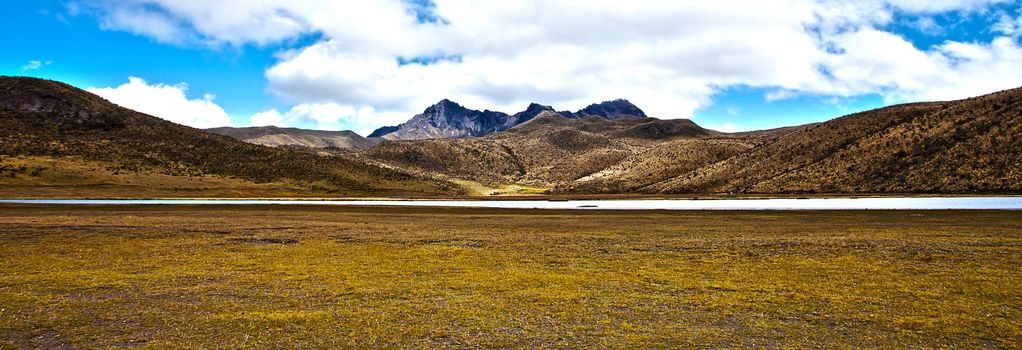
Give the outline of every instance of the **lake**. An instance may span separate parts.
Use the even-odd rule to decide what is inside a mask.
[[[0,203],[70,205],[277,205],[312,205],[462,207],[526,209],[635,210],[944,210],[957,209],[976,210],[983,209],[1022,210],[1022,197],[889,197],[881,198],[739,199],[718,199],[696,200],[689,199],[591,200],[552,201],[548,200],[214,200],[192,199],[120,200],[59,200],[39,199],[17,200],[0,200]]]

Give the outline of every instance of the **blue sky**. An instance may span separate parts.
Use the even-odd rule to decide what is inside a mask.
[[[948,0],[935,2],[790,0],[750,2],[743,13],[727,12],[742,1],[722,1],[719,8],[703,3],[637,1],[625,10],[610,2],[567,1],[492,5],[465,1],[386,0],[371,4],[348,1],[217,2],[184,0],[64,1],[9,1],[0,15],[4,53],[0,58],[0,74],[43,77],[90,89],[115,102],[177,122],[203,127],[229,123],[235,126],[270,124],[325,129],[352,129],[361,133],[405,120],[441,98],[450,98],[472,108],[487,108],[513,113],[534,101],[567,110],[618,97],[630,99],[654,117],[690,118],[707,127],[729,130],[750,130],[814,122],[894,103],[922,100],[962,98],[1022,85],[1022,51],[1019,47],[1022,19],[1019,1]]]

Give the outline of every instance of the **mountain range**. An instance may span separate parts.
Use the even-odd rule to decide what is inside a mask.
[[[268,146],[294,146],[312,148],[329,148],[361,150],[369,148],[383,140],[409,140],[478,137],[505,130],[530,120],[543,112],[554,112],[553,107],[532,103],[523,111],[511,115],[487,110],[481,111],[466,108],[452,101],[445,99],[429,107],[402,125],[380,127],[365,138],[351,131],[338,131],[312,130],[271,126],[234,128],[230,127],[209,128],[205,131],[232,137],[246,142]],[[625,116],[647,117],[643,111],[626,100],[619,99],[590,105],[576,112],[561,111],[557,113],[568,118],[577,119],[589,116],[596,116],[610,120]]]
[[[36,79],[2,77],[0,85],[0,191],[4,197],[63,193],[65,197],[100,194],[170,196],[443,196],[504,194],[523,191],[571,194],[643,194],[968,193],[1021,193],[1022,185],[1022,89],[1013,89],[965,100],[897,105],[858,113],[821,123],[750,132],[727,133],[706,129],[686,119],[662,120],[648,116],[624,99],[595,104],[576,112],[560,112],[536,103],[517,114],[471,110],[445,99],[399,126],[379,129],[366,139],[352,132],[268,127],[197,130],[122,108],[86,92],[61,83]]]
[[[505,113],[486,110],[482,111],[469,109],[445,98],[436,104],[427,108],[420,114],[413,116],[409,121],[397,126],[382,127],[371,133],[370,137],[377,137],[388,140],[412,140],[469,137],[478,137],[505,130],[528,121],[543,112],[554,111],[553,107],[532,103],[524,111],[510,115]],[[577,119],[588,116],[596,116],[608,119],[613,119],[623,116],[646,117],[642,110],[626,100],[620,99],[591,105],[576,112],[559,112],[567,118]]]

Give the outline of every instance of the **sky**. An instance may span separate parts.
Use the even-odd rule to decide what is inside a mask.
[[[1022,0],[729,0],[707,1],[528,0],[510,1],[448,0],[74,0],[6,1],[0,14],[1,75],[31,76],[62,81],[92,92],[120,105],[193,127],[276,125],[329,130],[353,130],[364,135],[381,126],[399,124],[445,97],[470,108],[516,113],[534,102],[574,111],[594,102],[625,98],[658,119],[689,118],[703,126],[724,131],[754,130],[816,122],[897,103],[965,98],[1022,86]]]

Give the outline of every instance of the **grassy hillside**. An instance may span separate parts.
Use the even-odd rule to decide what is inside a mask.
[[[901,105],[854,114],[785,134],[763,145],[723,161],[648,187],[644,191],[659,192],[834,193],[910,193],[915,192],[938,193],[1016,193],[1022,190],[1022,89],[1016,89],[960,101]]]
[[[201,182],[211,177],[236,180],[245,186],[269,183],[289,183],[294,185],[292,195],[341,195],[345,196],[454,194],[461,190],[450,183],[419,178],[406,173],[340,158],[259,146],[204,132],[116,106],[99,97],[62,83],[30,78],[0,77],[0,157],[29,157],[80,162],[87,167],[101,166],[101,171],[114,175],[129,173],[189,177]],[[46,178],[38,174],[10,172],[13,180],[5,181],[8,187],[26,186],[37,187],[47,185]],[[163,182],[135,184],[144,187],[167,187]],[[72,182],[66,186],[68,196],[76,196]]]
[[[535,118],[506,131],[479,138],[421,140],[413,141],[385,142],[365,152],[365,157],[399,167],[440,173],[448,176],[478,181],[493,185],[504,183],[520,183],[543,186],[552,186],[573,181],[608,168],[646,150],[650,145],[672,140],[692,140],[720,134],[704,129],[687,120],[659,120],[651,118],[624,117],[612,120],[596,117],[569,119],[557,114],[545,112]]]
[[[646,187],[687,173],[739,154],[754,147],[754,142],[725,138],[716,138],[712,139],[684,139],[665,142],[642,150],[616,164],[589,175],[561,185],[556,189],[560,192],[615,193],[631,193],[639,191]]]

